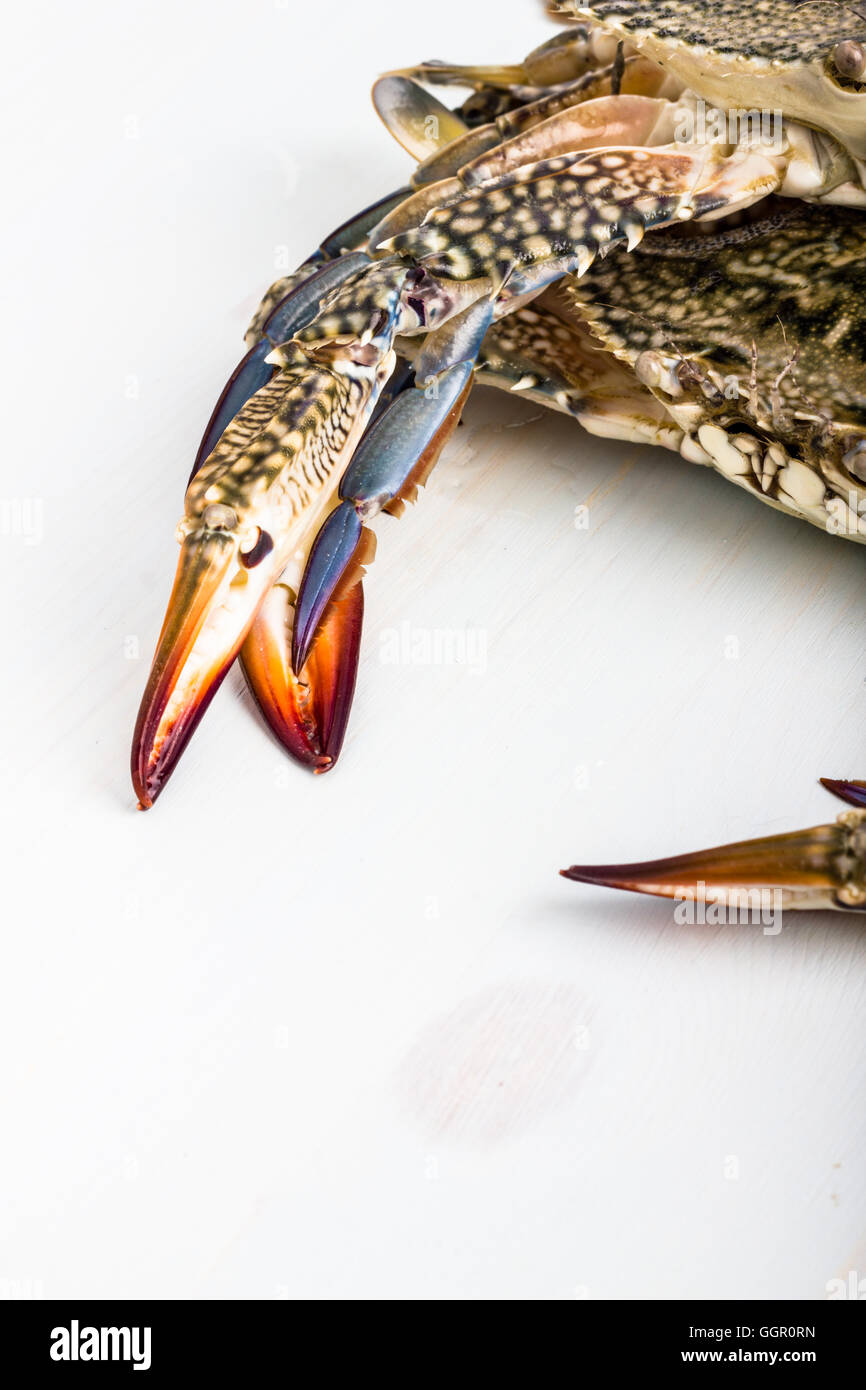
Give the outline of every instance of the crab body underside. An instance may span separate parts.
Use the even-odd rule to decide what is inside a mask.
[[[132,777],[142,808],[153,804],[235,656],[272,731],[291,755],[317,772],[333,767],[342,744],[355,684],[363,614],[361,576],[372,554],[370,522],[382,509],[398,515],[433,468],[475,381],[522,393],[602,436],[660,444],[718,472],[766,503],[854,542],[866,541],[866,24],[835,3],[801,7],[793,0],[624,0],[587,6],[567,0],[570,27],[516,65],[466,68],[431,62],[378,80],[373,91],[376,110],[418,164],[410,184],[336,230],[300,268],[268,290],[247,334],[248,351],[219,398],[193,467],[180,526],[181,558],[135,732]],[[855,780],[824,780],[850,807],[832,825],[650,863],[573,867],[568,877],[669,896],[704,897],[736,905],[738,896],[771,889],[787,907],[866,908],[866,786]],[[451,112],[428,88],[442,84],[472,89],[461,107]]]

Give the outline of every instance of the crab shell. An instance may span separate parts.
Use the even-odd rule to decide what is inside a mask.
[[[840,74],[834,58],[839,44],[866,37],[866,22],[854,7],[831,0],[672,0],[614,0],[609,4],[582,5],[578,0],[563,0],[554,6],[555,12],[591,22],[656,62],[708,102],[723,109],[739,108],[781,111],[786,117],[827,132],[857,161],[866,160],[866,90],[863,83]]]

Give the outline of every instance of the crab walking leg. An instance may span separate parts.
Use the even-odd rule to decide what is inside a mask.
[[[678,107],[666,99],[639,95],[602,97],[568,109],[497,145],[493,153],[482,152],[457,168],[449,178],[424,184],[370,231],[370,246],[422,223],[428,215],[472,197],[476,193],[507,187],[513,182],[529,181],[565,171],[578,162],[579,153],[606,147],[639,147],[643,149],[669,145],[674,139]]]
[[[842,813],[835,822],[792,833],[735,843],[704,851],[645,862],[601,865],[575,865],[560,872],[573,881],[683,900],[712,903],[737,910],[760,910],[769,902],[781,909],[817,909],[866,910],[866,811],[854,810]]]
[[[469,128],[461,117],[408,77],[393,75],[380,78],[375,82],[372,91],[373,104],[383,123],[398,143],[418,162],[423,162],[468,134]]]
[[[521,63],[508,65],[458,65],[434,61],[395,71],[392,75],[404,76],[435,84],[479,87],[543,87],[559,85],[592,68],[613,62],[619,42],[597,26],[584,24],[565,29],[532,51]]]
[[[415,387],[400,394],[366,434],[339,486],[340,503],[327,519],[312,548],[298,597],[291,659],[294,670],[300,673],[319,643],[313,639],[334,592],[356,559],[364,534],[364,524],[385,508],[391,508],[426,481],[446,442],[455,429],[471,386],[475,359],[492,318],[493,304],[488,298],[475,304],[428,337],[415,363]]]
[[[527,134],[550,119],[596,99],[615,95],[613,66],[598,71],[592,71],[534,101],[528,102],[498,116],[492,121],[469,130],[465,134],[429,156],[419,164],[410,181],[415,188],[459,175],[461,169],[472,164],[502,143]],[[676,101],[682,91],[682,84],[648,59],[636,56],[626,61],[617,95],[657,97]]]
[[[563,322],[542,297],[500,319],[486,335],[476,366],[475,382],[513,393],[575,418],[589,434],[637,443],[650,443],[681,451],[685,433],[674,425],[667,410],[612,353],[599,352],[599,344],[580,321]]]

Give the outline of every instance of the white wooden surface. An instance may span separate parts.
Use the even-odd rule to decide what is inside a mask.
[[[807,914],[770,937],[754,927],[677,927],[669,905],[568,884],[556,871],[574,860],[640,857],[818,822],[836,814],[817,775],[865,775],[863,552],[761,508],[713,475],[660,452],[600,443],[516,400],[480,391],[421,502],[399,522],[384,517],[367,589],[366,641],[352,726],[339,770],[318,782],[286,763],[261,728],[237,674],[227,680],[157,809],[137,814],[126,771],[131,730],[176,561],[174,533],[190,458],[261,289],[340,220],[405,178],[410,163],[377,123],[366,94],[377,70],[427,56],[512,60],[550,32],[532,5],[506,29],[458,0],[423,11],[389,0],[368,21],[356,4],[92,1],[18,8],[7,16],[5,245],[3,468],[3,961],[0,1010],[0,1290],[16,1294],[491,1298],[824,1296],[827,1279],[866,1269],[863,1001],[866,945],[861,919]],[[470,663],[405,661],[406,650],[440,632],[472,642]],[[573,525],[578,505],[590,505],[588,530]]]

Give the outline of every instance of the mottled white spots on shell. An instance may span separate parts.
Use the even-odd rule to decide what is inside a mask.
[[[528,238],[523,242],[523,246],[527,254],[535,258],[541,259],[550,255],[551,249],[549,239],[540,235],[536,235]]]
[[[851,318],[847,315],[842,315],[834,326],[824,337],[824,343],[826,347],[831,349],[836,347],[837,343],[843,339],[851,327]]]
[[[490,260],[495,254],[496,247],[493,238],[487,233],[472,237],[471,246],[474,253],[482,260]]]
[[[622,156],[615,154],[609,154],[602,157],[600,161],[602,167],[610,170],[622,167],[625,162]]]
[[[452,225],[454,232],[460,235],[466,235],[482,231],[484,227],[484,221],[483,217],[478,217],[462,215],[454,218]]]
[[[419,241],[427,254],[443,252],[449,247],[450,242],[449,233],[435,226],[431,222],[426,223],[419,231]],[[438,215],[439,220],[450,222],[450,214],[446,209]]]
[[[474,266],[471,258],[466,251],[458,247],[452,247],[447,258],[449,267],[457,278],[468,278],[472,273]]]

